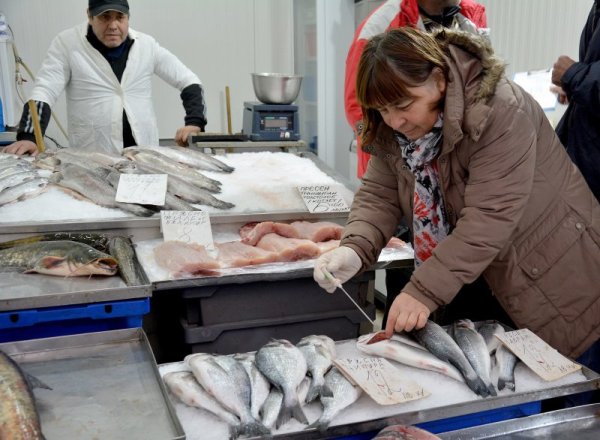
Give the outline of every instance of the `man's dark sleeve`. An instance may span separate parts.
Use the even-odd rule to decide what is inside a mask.
[[[27,140],[35,142],[34,126],[32,116],[30,112],[28,102],[24,106],[16,137],[17,140]],[[34,101],[35,103],[41,128],[42,135],[44,135],[50,120],[51,114],[51,110],[49,105],[42,101]]]
[[[200,127],[203,130],[207,123],[206,114],[206,107],[204,97],[203,88],[198,84],[192,84],[183,89],[180,95],[186,112],[185,121],[185,125],[191,125]]]

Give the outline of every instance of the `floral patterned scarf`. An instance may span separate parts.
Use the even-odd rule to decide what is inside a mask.
[[[443,200],[440,185],[437,164],[435,159],[439,152],[442,136],[443,114],[440,113],[432,131],[421,138],[411,142],[398,132],[397,136],[402,156],[415,177],[415,185],[413,205],[413,228],[415,259],[415,267],[419,265],[430,257],[436,245],[448,236],[449,226],[445,217]]]

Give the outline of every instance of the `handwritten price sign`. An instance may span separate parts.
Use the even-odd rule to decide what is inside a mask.
[[[402,379],[401,374],[392,364],[385,359],[376,357],[366,357],[364,358],[341,358],[334,361],[336,365],[348,379],[362,388],[362,389],[380,405],[389,405],[401,403],[422,398],[431,394],[415,382]]]
[[[164,241],[178,241],[186,243],[195,243],[200,244],[210,249],[213,245],[212,231],[208,213],[200,211],[167,211],[163,210],[161,213],[161,228],[163,235]]]
[[[163,206],[165,203],[165,199],[167,187],[167,174],[121,174],[115,199],[118,202],[144,204]]]
[[[340,193],[329,185],[316,185],[312,186],[305,186],[297,187],[306,205],[310,213],[339,212],[346,212],[349,210],[348,206]]]
[[[546,381],[552,381],[581,369],[580,365],[573,362],[561,354],[528,329],[522,329],[495,335],[532,370]]]

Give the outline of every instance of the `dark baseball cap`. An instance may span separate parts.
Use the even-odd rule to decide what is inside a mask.
[[[88,8],[91,16],[97,16],[107,11],[113,10],[129,15],[129,6],[127,0],[89,0]]]

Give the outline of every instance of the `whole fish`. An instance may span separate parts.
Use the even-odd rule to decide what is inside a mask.
[[[372,440],[439,440],[441,438],[429,432],[413,426],[399,425],[391,425],[380,431]]]
[[[68,240],[83,243],[93,247],[98,250],[103,252],[107,251],[109,239],[106,235],[102,234],[85,232],[81,233],[71,232],[57,232],[55,233],[47,233],[40,235],[26,237],[0,243],[0,249],[5,249],[24,244],[41,242],[46,241],[53,241]]]
[[[57,241],[39,242],[20,245],[11,248],[0,250],[0,269],[22,270],[26,273],[36,272],[49,275],[64,276],[114,275],[117,270],[117,261],[111,256],[95,249],[85,244],[67,240]]]
[[[74,164],[69,163],[61,166],[61,172],[53,174],[50,181],[55,184],[68,189],[74,191],[97,205],[112,208],[118,208],[136,215],[147,217],[153,215],[154,211],[148,209],[140,205],[129,203],[115,202],[116,190],[104,178],[89,170]]]
[[[116,236],[109,239],[109,253],[118,261],[118,270],[120,275],[128,286],[138,286],[148,284],[150,284],[138,261],[133,245],[128,237]]]
[[[263,424],[270,428],[274,427],[283,403],[283,393],[276,387],[271,387],[269,394],[263,405],[261,412]],[[300,384],[297,391],[299,402],[305,402],[306,397],[310,386],[310,379],[306,376]]]
[[[464,379],[460,372],[453,366],[437,357],[428,351],[422,346],[407,338],[396,334],[390,339],[379,339],[378,342],[371,342],[373,335],[369,334],[359,337],[357,343],[357,348],[363,352],[372,355],[386,358],[413,367],[433,371],[447,376],[463,383]]]
[[[228,424],[230,428],[230,434],[231,438],[235,438],[239,435],[240,419],[227,410],[210,394],[204,390],[190,371],[179,371],[166,373],[163,377],[163,380],[169,389],[180,401],[189,406],[200,408],[209,412]]]
[[[276,429],[285,424],[292,417],[304,424],[308,424],[308,421],[301,407],[297,391],[299,385],[307,374],[307,366],[306,361],[301,351],[288,340],[280,339],[273,339],[258,350],[255,356],[255,362],[259,369],[271,383],[282,391],[284,398],[282,406],[276,422]]]
[[[496,396],[497,394],[491,380],[491,359],[483,336],[475,330],[475,327],[472,321],[468,319],[462,319],[453,323],[454,333],[454,338],[475,371],[487,387],[490,395]]]
[[[298,343],[297,346],[305,357],[307,364],[308,372],[311,378],[311,385],[306,397],[306,404],[311,402],[320,396],[326,396],[330,397],[333,395],[331,390],[325,384],[325,375],[332,366],[335,358],[335,345],[332,339],[330,345],[324,340],[322,335],[310,335],[302,338]]]
[[[171,146],[161,147],[145,146],[143,147],[136,147],[142,150],[148,149],[170,158],[170,159],[189,166],[195,168],[207,171],[230,173],[234,171],[234,169],[213,156],[196,149],[187,147]]]
[[[32,180],[39,176],[36,172],[27,170],[23,171],[17,171],[16,173],[0,178],[0,192],[8,188],[11,188],[24,182]]]
[[[438,358],[451,364],[457,368],[463,376],[467,385],[477,394],[485,397],[490,394],[486,386],[476,373],[460,348],[448,333],[441,327],[432,321],[428,320],[426,325],[421,329],[410,332],[417,340],[422,345]]]
[[[43,439],[40,421],[31,387],[41,387],[51,389],[47,385],[23,372],[16,362],[4,352],[0,351],[0,439],[13,440],[34,440]]]
[[[206,391],[212,395],[227,409],[240,418],[239,434],[252,436],[270,435],[270,430],[252,416],[250,408],[251,385],[249,377],[241,364],[232,357],[200,353],[186,356],[185,361],[200,384]]]
[[[325,376],[325,382],[329,389],[332,390],[333,396],[321,396],[321,402],[323,405],[323,412],[319,418],[307,428],[315,428],[321,432],[325,432],[336,415],[356,401],[362,393],[362,388],[355,386],[334,366]]]
[[[28,180],[12,187],[6,189],[0,192],[0,207],[9,203],[25,200],[27,198],[33,197],[39,194],[45,190],[48,184],[48,179],[39,177],[29,180]]]
[[[255,353],[239,353],[233,356],[245,369],[250,379],[251,387],[251,413],[254,418],[260,419],[260,411],[269,394],[271,387],[270,383],[259,370],[255,362]]]
[[[496,351],[495,355],[498,372],[498,389],[502,391],[505,387],[513,391],[515,390],[515,377],[514,372],[518,359],[506,346],[500,345]]]
[[[192,168],[174,161],[165,156],[155,152],[141,149],[136,147],[130,147],[123,150],[123,155],[132,160],[138,162],[147,167],[151,167],[171,176],[181,178],[195,185],[215,193],[220,192],[221,183],[202,174]]]

